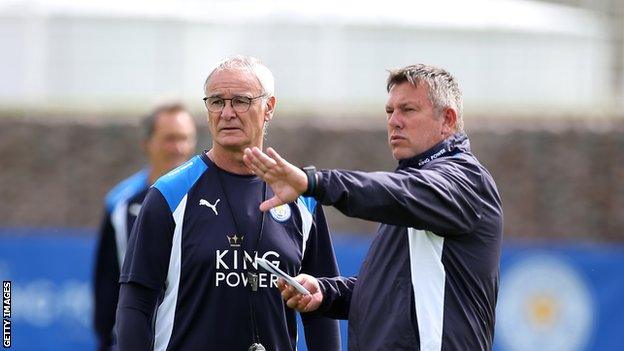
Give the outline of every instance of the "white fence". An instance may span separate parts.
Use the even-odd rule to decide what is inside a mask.
[[[467,110],[491,112],[586,111],[608,108],[618,101],[612,85],[613,50],[606,20],[586,11],[559,6],[522,1],[476,1],[466,2],[443,1],[427,5],[407,1],[393,0],[371,5],[364,2],[313,2],[300,9],[285,1],[192,2],[111,0],[107,7],[63,1],[0,1],[0,107],[67,108],[80,107],[113,110],[148,104],[163,95],[177,96],[194,103],[193,107],[199,109],[203,81],[212,64],[227,56],[238,53],[254,55],[262,59],[275,73],[277,93],[282,110],[324,112],[328,109],[356,113],[380,113],[385,96],[385,70],[417,62],[430,63],[447,68],[457,76],[464,90]]]

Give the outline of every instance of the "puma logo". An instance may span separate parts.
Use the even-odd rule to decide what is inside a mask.
[[[206,206],[213,210],[216,216],[217,214],[218,216],[218,212],[216,207],[217,205],[220,201],[218,198],[214,204],[214,205],[204,199],[200,199],[199,204],[201,206]]]

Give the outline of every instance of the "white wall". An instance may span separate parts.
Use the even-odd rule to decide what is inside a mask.
[[[117,110],[149,104],[162,94],[178,96],[199,105],[203,81],[212,64],[225,57],[237,53],[250,54],[260,58],[274,71],[280,107],[285,110],[322,112],[328,110],[381,113],[385,94],[386,70],[421,61],[445,67],[457,76],[464,90],[467,110],[516,112],[593,110],[608,107],[613,103],[609,77],[612,53],[608,37],[597,28],[566,30],[535,30],[480,26],[434,26],[420,23],[395,25],[371,21],[301,20],[275,15],[246,22],[161,16],[147,17],[85,13],[43,13],[31,10],[0,13],[0,107],[82,107]]]

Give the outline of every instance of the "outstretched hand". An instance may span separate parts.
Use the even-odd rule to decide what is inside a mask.
[[[268,148],[265,154],[258,147],[245,148],[243,160],[246,166],[255,174],[266,182],[271,188],[275,195],[271,198],[263,202],[260,206],[260,211],[266,211],[277,206],[287,203],[295,201],[299,195],[305,192],[307,188],[307,176],[302,170],[285,160],[272,148]]]
[[[310,295],[303,295],[293,287],[280,278],[277,283],[277,287],[281,292],[282,297],[286,302],[287,306],[301,312],[311,312],[319,308],[323,300],[323,295],[317,279],[307,274],[301,274],[294,278],[294,279],[306,288],[310,293]]]

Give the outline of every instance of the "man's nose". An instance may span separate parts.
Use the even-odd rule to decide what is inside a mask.
[[[395,128],[402,128],[402,121],[398,113],[397,112],[393,112],[390,116],[388,120],[388,124],[392,127]]]
[[[232,102],[231,100],[228,100],[224,101],[224,106],[221,112],[221,118],[228,120],[233,118],[236,117],[236,114],[233,107]]]

